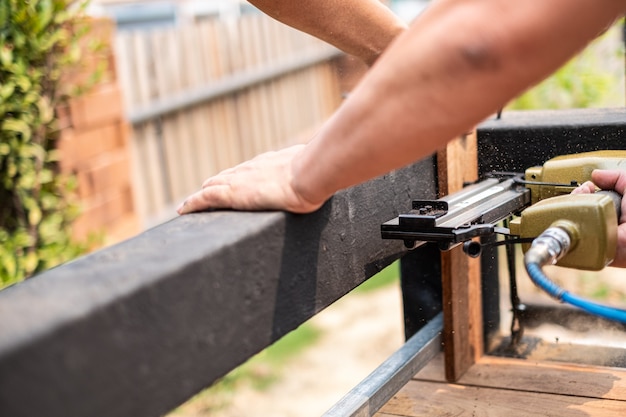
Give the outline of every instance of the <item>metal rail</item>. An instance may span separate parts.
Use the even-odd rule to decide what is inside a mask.
[[[385,361],[365,379],[354,388],[336,404],[324,414],[324,417],[370,417],[376,412],[421,369],[441,350],[443,323],[443,313],[439,313],[435,318],[413,336],[397,351]]]

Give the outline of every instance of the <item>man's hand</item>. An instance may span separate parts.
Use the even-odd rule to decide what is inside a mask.
[[[310,202],[297,192],[293,184],[292,163],[295,156],[303,149],[305,145],[297,145],[275,152],[264,153],[235,167],[227,169],[216,175],[207,179],[203,184],[201,190],[191,195],[181,204],[177,210],[179,214],[183,214],[210,209],[229,208],[237,210],[284,210],[296,213],[306,213],[316,211],[324,202]]]
[[[626,189],[626,171],[620,170],[594,170],[592,173],[592,181],[586,182],[574,190],[572,194],[585,193],[595,193],[596,187],[605,190],[613,190],[624,196]],[[618,245],[614,261],[609,266],[626,268],[626,199],[622,198],[621,216],[618,220]]]

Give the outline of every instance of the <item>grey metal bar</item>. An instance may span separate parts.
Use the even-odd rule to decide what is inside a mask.
[[[214,83],[201,88],[195,88],[179,94],[157,100],[144,107],[131,110],[127,115],[129,122],[134,125],[142,123],[157,117],[224,96],[314,65],[339,56],[343,53],[334,47],[329,46],[318,51],[309,52],[290,59],[277,62],[271,65],[254,69],[228,76],[218,80]]]
[[[325,413],[323,417],[360,417],[371,416],[377,411],[401,388],[441,350],[443,323],[443,313],[439,313],[435,318],[413,336],[397,351],[330,409]]]

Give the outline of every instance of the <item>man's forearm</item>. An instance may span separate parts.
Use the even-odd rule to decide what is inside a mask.
[[[462,1],[445,0],[436,2],[418,18],[409,30],[399,36],[339,109],[293,162],[293,186],[309,201],[323,201],[338,190],[384,173],[428,155],[503,106],[509,100],[556,69],[583,47],[625,10],[624,2],[615,0],[563,0],[514,2],[507,0],[474,0]]]
[[[249,0],[249,2],[279,21],[317,37],[330,43],[348,53],[359,57],[370,66],[394,38],[407,27],[400,20],[377,0]]]

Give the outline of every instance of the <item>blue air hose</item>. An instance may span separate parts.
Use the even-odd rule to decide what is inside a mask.
[[[537,237],[523,258],[527,272],[533,282],[551,296],[556,299],[570,304],[594,315],[626,324],[626,310],[616,308],[597,303],[575,295],[560,287],[546,276],[542,269],[544,265],[554,264],[568,252],[573,240],[567,231],[554,224]],[[611,198],[615,206],[617,218],[621,216],[622,195],[612,191],[599,191]]]
[[[560,287],[546,276],[543,271],[539,262],[525,262],[526,269],[532,281],[539,287],[551,296],[556,299],[570,304],[597,316],[610,320],[620,322],[626,324],[626,310],[611,307],[588,300],[573,294]]]

